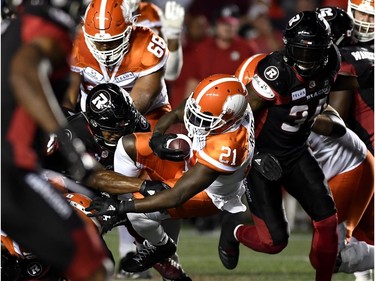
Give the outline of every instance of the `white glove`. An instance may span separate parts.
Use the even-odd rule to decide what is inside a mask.
[[[174,1],[168,1],[166,4],[164,13],[161,17],[161,20],[162,26],[161,30],[166,39],[178,39],[182,31],[184,19],[185,11],[185,9],[180,5]]]

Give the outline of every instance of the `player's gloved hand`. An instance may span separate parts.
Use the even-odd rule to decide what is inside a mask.
[[[53,133],[57,136],[59,145],[59,149],[67,161],[69,174],[73,179],[80,182],[84,182],[99,166],[98,162],[91,156],[86,152],[86,148],[82,141],[78,138],[72,138],[72,129],[68,126],[60,129]]]
[[[122,225],[126,225],[125,224],[128,220],[127,216],[126,215],[118,216],[110,216],[104,215],[101,221],[101,229],[100,234],[103,235],[107,233],[107,232],[111,230],[115,227]]]
[[[179,38],[182,31],[183,25],[184,20],[185,10],[182,6],[174,1],[168,1],[166,4],[164,13],[161,18],[162,27],[161,30],[164,36],[168,39],[177,39]]]
[[[124,201],[111,197],[97,197],[92,200],[92,201],[89,207],[85,209],[87,212],[95,210],[96,212],[92,214],[88,214],[89,217],[95,217],[104,215],[115,216],[124,216],[126,213],[135,211],[135,206],[134,201],[130,200]]]
[[[178,149],[169,149],[166,145],[168,140],[175,138],[177,138],[177,134],[162,134],[159,132],[154,132],[149,142],[149,145],[155,154],[161,159],[163,159],[173,161],[182,161],[185,157],[187,155],[184,155],[183,151]]]
[[[252,167],[258,171],[260,173],[267,179],[271,181],[276,181],[281,178],[282,173],[282,169],[277,159],[272,155],[268,153],[255,152],[252,162]]]
[[[171,187],[161,181],[155,181],[145,180],[142,184],[139,192],[145,197],[153,195],[158,192],[169,188]]]

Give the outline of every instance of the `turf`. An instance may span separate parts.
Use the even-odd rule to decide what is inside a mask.
[[[243,246],[240,249],[240,258],[238,266],[233,270],[228,270],[223,267],[217,253],[217,246],[220,234],[218,230],[208,233],[203,234],[197,231],[188,224],[184,224],[180,236],[180,240],[178,244],[178,251],[181,263],[185,270],[194,281],[282,281],[311,281],[315,280],[315,273],[308,260],[311,238],[311,232],[292,233],[288,247],[278,255],[271,255],[255,252]],[[114,230],[104,236],[109,248],[111,249],[116,261],[118,260],[118,241],[117,230]],[[333,281],[338,281],[355,280],[354,275],[341,273],[334,275]],[[162,280],[157,272],[152,269],[153,280]]]

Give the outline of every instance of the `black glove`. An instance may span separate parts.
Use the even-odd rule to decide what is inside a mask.
[[[175,138],[177,138],[177,134],[162,134],[159,132],[154,132],[149,142],[149,145],[153,151],[160,159],[164,159],[172,161],[181,161],[187,156],[185,155],[184,155],[183,151],[176,149],[170,149],[166,147],[166,144],[168,140]]]
[[[112,197],[97,197],[92,200],[92,201],[89,207],[84,210],[89,211],[95,210],[96,212],[93,214],[88,214],[89,217],[95,217],[104,215],[115,216],[124,216],[126,213],[135,211],[135,206],[134,201],[130,200],[126,201],[122,201]]]
[[[107,232],[111,230],[115,227],[122,225],[126,225],[125,224],[128,220],[127,216],[125,215],[121,216],[103,216],[103,218],[101,220],[101,226],[102,226],[100,235],[103,235],[107,233]]]
[[[258,152],[254,155],[252,162],[252,167],[260,173],[267,179],[271,181],[276,181],[281,178],[282,173],[282,169],[277,159],[272,155],[268,153],[264,153]]]
[[[86,149],[82,141],[78,138],[72,138],[72,129],[68,126],[60,129],[54,133],[57,137],[59,146],[59,150],[66,160],[67,160],[69,176],[71,176],[75,181],[83,182],[98,168],[98,164],[93,157],[90,156],[86,151]]]
[[[145,180],[142,184],[139,192],[145,197],[153,195],[161,190],[170,189],[170,186],[160,181],[155,181]]]

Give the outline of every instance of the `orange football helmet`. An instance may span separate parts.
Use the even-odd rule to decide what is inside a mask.
[[[98,230],[100,232],[102,227],[100,221],[100,217],[89,217],[86,215],[94,213],[91,211],[86,211],[85,209],[89,207],[91,203],[92,200],[88,197],[82,194],[78,193],[66,193],[64,196],[69,204],[74,207],[78,215],[85,221],[90,224],[95,226]]]
[[[362,42],[366,42],[374,40],[374,0],[348,0],[348,7],[347,11],[349,15],[354,21],[354,36],[358,41]],[[363,18],[361,16],[355,15],[356,11],[365,15]]]
[[[119,62],[128,51],[129,47],[129,42],[133,24],[134,23],[129,5],[125,1],[117,0],[93,0],[87,8],[84,17],[84,24],[82,28],[87,46],[90,51],[97,61],[101,64],[108,66],[114,65]]]
[[[212,134],[222,133],[227,131],[241,122],[248,105],[247,97],[248,93],[245,87],[235,76],[223,74],[215,74],[202,80],[186,101],[184,113],[184,121],[190,137],[194,135],[206,136]]]

